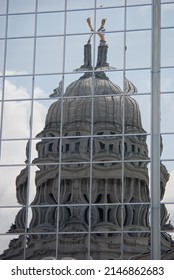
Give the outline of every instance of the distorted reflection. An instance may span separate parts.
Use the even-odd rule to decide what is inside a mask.
[[[131,94],[136,94],[137,90],[136,86],[126,78],[123,90],[109,79],[104,71],[110,69],[107,59],[108,46],[102,33],[104,28],[104,20],[98,32],[100,39],[97,61],[94,73],[92,71],[90,39],[84,47],[84,63],[77,71],[85,72],[80,78],[68,86],[63,96],[51,105],[46,116],[45,127],[37,136],[41,139],[36,146],[38,156],[32,161],[39,169],[35,175],[36,192],[34,200],[30,205],[32,209],[30,223],[26,225],[26,211],[28,187],[28,176],[27,167],[21,171],[16,180],[16,192],[18,203],[23,207],[16,216],[15,221],[9,232],[19,234],[19,238],[11,240],[8,249],[3,252],[0,259],[23,259],[23,247],[26,246],[26,259],[133,259],[150,259],[150,201],[148,168],[149,158],[146,137],[146,132],[142,126],[140,109],[138,104]],[[161,235],[162,253],[162,259],[174,259],[174,246],[171,236],[163,231]],[[168,221],[168,213],[166,207],[161,205],[161,228],[166,231],[173,230],[173,226]],[[169,179],[169,175],[165,166],[161,163],[161,200],[163,199],[166,184]],[[29,157],[30,141],[26,150],[26,163],[30,162]],[[24,233],[28,234],[25,241],[24,235]]]

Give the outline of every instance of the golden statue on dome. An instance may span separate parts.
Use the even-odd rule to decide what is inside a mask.
[[[101,21],[101,23],[100,27],[97,31],[96,34],[98,34],[100,38],[101,43],[102,42],[106,42],[104,33],[105,31],[104,25],[105,25],[106,20],[104,17]],[[92,36],[93,36],[94,32],[95,32],[93,26],[92,28],[91,19],[89,16],[87,19],[87,22],[89,26],[91,31],[93,32],[90,36],[90,37],[88,41],[89,44]]]

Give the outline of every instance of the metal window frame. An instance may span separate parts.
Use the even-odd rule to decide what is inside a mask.
[[[126,46],[126,35],[129,31],[134,32],[148,30],[152,32],[152,45],[151,52],[152,56],[151,63],[151,68],[134,68],[130,69],[126,68],[126,51],[124,51],[124,62],[123,69],[112,70],[107,72],[122,71],[124,79],[126,71],[135,70],[151,70],[151,133],[150,131],[151,139],[151,231],[150,229],[151,237],[151,259],[161,259],[161,239],[160,216],[160,132],[160,71],[164,68],[174,68],[174,66],[166,67],[161,67],[160,60],[161,43],[160,42],[161,29],[174,28],[173,26],[161,28],[161,6],[162,4],[160,0],[152,0],[152,4],[132,5],[127,5],[127,0],[125,0],[122,8],[124,8],[124,30],[117,31],[115,32],[122,32],[124,35],[124,50]],[[151,6],[152,10],[152,29],[145,29],[127,30],[126,21],[126,12],[128,7],[138,7],[140,6]],[[15,77],[15,75],[7,76],[5,73],[6,65],[8,30],[8,16],[14,14],[8,12],[9,2],[11,0],[7,0],[6,17],[6,21],[4,58],[3,72],[2,77],[3,81],[2,88],[2,98],[1,102],[2,106],[0,128],[0,152],[1,150],[1,145],[2,141],[7,141],[22,140],[20,139],[3,139],[2,133],[3,129],[3,121],[4,103],[7,101],[14,101],[12,100],[5,100],[4,92],[5,88],[5,79],[9,77]],[[42,75],[61,74],[63,78],[63,85],[64,83],[64,76],[67,74],[76,74],[73,72],[66,72],[65,69],[66,45],[66,37],[72,35],[76,36],[80,34],[67,34],[66,27],[66,22],[67,12],[72,11],[70,12],[92,10],[94,11],[94,24],[96,27],[96,14],[98,9],[97,4],[97,0],[94,0],[94,7],[90,9],[82,9],[68,10],[67,5],[67,0],[65,0],[65,8],[62,12],[64,13],[64,35],[63,58],[63,65],[61,73],[50,73],[40,74]],[[34,83],[35,77],[40,75],[35,73],[36,47],[36,38],[41,37],[47,38],[51,36],[37,36],[37,14],[46,13],[48,12],[40,12],[37,10],[38,0],[36,0],[35,12],[31,13],[35,15],[35,24],[34,41],[33,64],[33,71],[31,75],[20,75],[23,76],[32,76],[32,95],[30,100],[31,102],[31,119],[33,118],[33,106],[34,100],[40,100],[34,97]],[[32,122],[31,120],[30,136],[29,135],[30,145],[30,149],[28,168],[29,179],[28,184],[28,201],[26,206],[27,210],[29,206],[30,176],[30,170],[33,165],[32,162],[32,140],[38,140],[38,138],[34,138],[32,134]],[[91,151],[89,164],[90,166],[90,201],[89,206],[92,206],[91,200],[92,188],[92,166],[94,162],[93,159],[92,148]],[[121,136],[122,136],[122,179],[124,178],[124,163],[126,162],[124,158],[124,139],[126,136],[123,129]],[[59,173],[61,174],[62,159],[61,156],[61,143],[63,138],[62,131],[62,117],[61,120],[61,127],[60,142]],[[57,219],[56,242],[56,258],[58,258],[58,250],[59,222]],[[90,259],[90,239],[91,233],[90,226],[89,224],[88,239],[88,259]],[[93,55],[94,61],[96,56],[95,50],[96,44],[96,40],[94,39],[93,46]],[[123,224],[121,233],[122,238],[121,253],[123,257],[123,235],[125,231],[123,231]],[[93,126],[91,126],[91,135],[89,135],[91,141],[91,148],[93,144]],[[125,204],[123,200],[124,188],[124,180],[121,181],[123,182],[122,195],[122,208]],[[26,221],[26,229],[24,235],[27,241],[27,225],[28,215]],[[93,112],[94,106],[93,101],[94,97],[92,94],[92,120],[93,118]],[[0,208],[11,208],[15,206],[10,205],[8,206],[0,206]],[[18,166],[18,164],[7,164],[7,166]],[[58,217],[59,215],[59,207],[62,206],[58,201]],[[58,183],[59,195],[60,190],[60,178]],[[89,220],[90,222],[91,209],[89,212]],[[65,97],[61,96],[61,101],[63,105],[63,98]],[[61,116],[63,116],[63,106],[62,107]],[[174,3],[174,2],[166,2],[165,4]],[[123,111],[123,123],[124,121],[124,109]],[[26,253],[24,248],[24,259]],[[115,31],[110,31],[109,33],[114,33]],[[6,166],[5,164],[1,164],[0,166]],[[24,15],[29,13],[20,13]],[[94,67],[92,72],[94,76]],[[92,91],[94,95],[94,86]],[[19,13],[14,13],[15,16]],[[97,37],[94,33],[94,38]],[[48,100],[46,98],[41,100]],[[122,209],[122,216],[123,214],[123,207]]]

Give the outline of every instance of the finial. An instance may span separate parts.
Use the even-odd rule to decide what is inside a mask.
[[[60,97],[62,95],[63,89],[63,81],[62,79],[59,83],[58,87],[54,89],[52,94],[49,95],[50,98],[55,97]]]
[[[107,62],[107,52],[108,46],[107,46],[104,34],[105,30],[104,26],[106,21],[106,18],[102,18],[100,26],[96,33],[100,38],[100,43],[98,47],[98,54],[97,63],[95,69],[96,70],[97,69],[102,71],[105,70],[116,69],[113,67],[109,66],[109,64]],[[92,65],[91,60],[92,62],[91,55],[91,43],[90,45],[91,38],[94,34],[94,29],[91,23],[91,19],[89,16],[87,19],[88,26],[90,27],[90,30],[92,33],[89,38],[86,45],[84,47],[84,63],[81,67],[74,70],[75,71],[88,71],[92,69]],[[107,78],[101,73],[95,74],[102,77],[100,78]],[[90,76],[91,76],[91,72],[89,73],[85,73],[85,77]],[[82,79],[84,77],[83,75]]]
[[[104,24],[105,26],[106,18],[104,18],[101,20],[101,24],[100,27],[97,31],[96,34],[98,34],[100,38],[100,41],[102,44],[106,42],[104,33],[105,31]],[[90,31],[93,32],[90,36],[88,42],[87,42],[89,45],[92,35],[93,37],[94,32],[94,28],[93,28],[91,23],[91,19],[89,16],[87,19],[88,26],[90,27]]]
[[[124,80],[124,93],[127,94],[134,94],[138,92],[138,91],[134,84],[125,77]]]
[[[104,26],[106,21],[106,20],[104,17],[101,21],[101,25],[99,29],[97,31],[98,36],[99,34],[100,40],[101,42],[105,42],[106,41],[105,38],[104,34],[105,30]]]
[[[90,44],[91,38],[93,36],[94,32],[94,30],[91,23],[91,19],[89,16],[87,19],[88,26],[90,27],[90,31],[93,32],[90,36],[87,42],[87,44]]]
[[[87,22],[92,32],[94,32],[94,30],[91,23],[91,18],[89,16],[87,19]]]

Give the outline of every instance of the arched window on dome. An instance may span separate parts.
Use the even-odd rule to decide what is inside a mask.
[[[111,222],[111,216],[110,218],[111,214],[111,209],[108,209],[107,214],[107,221],[110,222]]]
[[[105,150],[105,144],[99,141],[100,148],[101,150]]]
[[[128,149],[127,147],[127,143],[125,141],[124,144],[124,153],[127,153]]]
[[[87,143],[87,151],[89,151],[90,147],[90,138],[88,138]]]
[[[45,145],[42,146],[42,152],[44,156],[45,154]]]
[[[70,147],[69,143],[66,143],[65,148],[65,152],[68,152],[70,148]]]
[[[113,151],[114,144],[113,146],[113,144],[109,144],[109,151]]]
[[[48,152],[53,152],[53,143],[49,143],[48,148]]]
[[[107,194],[107,203],[112,203],[111,196],[110,194]]]
[[[49,132],[48,137],[55,137],[55,135],[51,133],[50,134]]]
[[[104,221],[104,212],[103,208],[99,207],[98,206],[99,217],[100,221]]]
[[[132,152],[135,152],[135,145],[132,145]]]
[[[84,194],[85,201],[88,202],[89,202],[89,200],[86,194]]]
[[[75,145],[75,152],[79,152],[80,148],[80,142],[76,142]]]
[[[100,203],[102,199],[102,194],[98,194],[97,199],[96,197],[95,203]]]
[[[89,137],[87,140],[87,150],[89,153],[91,145],[91,140]],[[93,153],[95,150],[95,140],[93,140]]]
[[[124,153],[127,153],[128,151],[128,146],[126,142],[124,142]],[[122,154],[122,143],[123,142],[119,141],[119,153]]]
[[[119,153],[122,154],[122,144],[120,140],[118,145],[119,149]]]
[[[37,143],[37,145],[38,157],[42,157],[43,156],[43,152],[44,148],[43,142],[41,142]]]
[[[59,148],[60,140],[58,138],[57,143],[57,151],[59,154]]]

